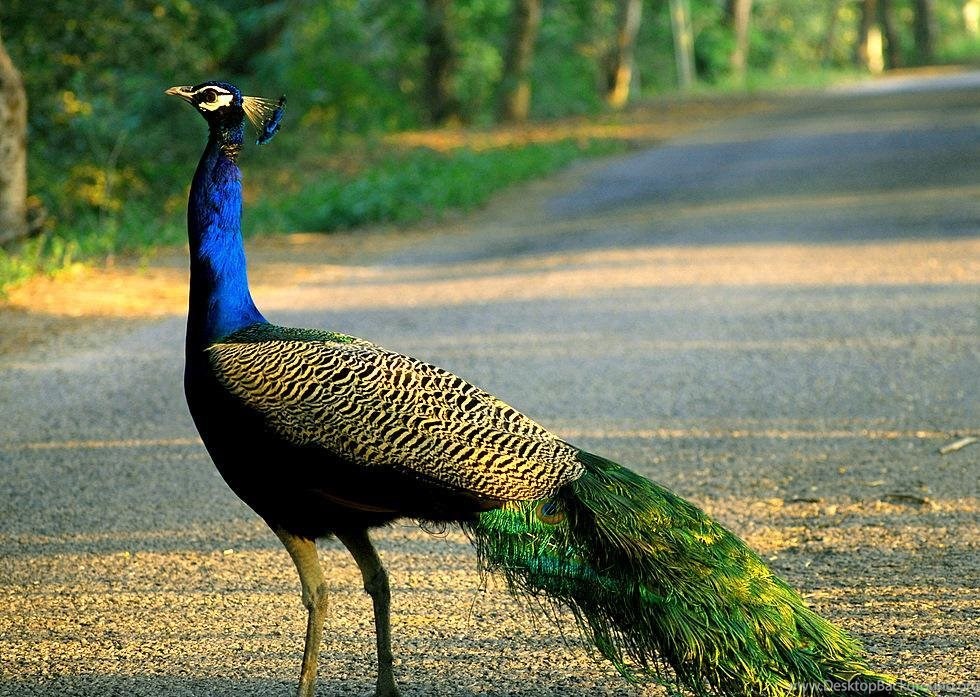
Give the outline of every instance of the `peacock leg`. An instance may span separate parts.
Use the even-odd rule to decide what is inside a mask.
[[[366,530],[356,530],[336,534],[338,538],[350,552],[361,573],[365,590],[372,598],[374,610],[378,663],[378,674],[376,688],[376,697],[399,697],[399,692],[394,679],[390,629],[390,591],[388,575],[377,552],[370,539]]]
[[[280,528],[274,530],[293,560],[299,574],[302,590],[302,600],[308,611],[308,620],[303,660],[297,693],[297,697],[313,697],[317,673],[318,656],[327,606],[327,591],[314,540],[292,534]]]

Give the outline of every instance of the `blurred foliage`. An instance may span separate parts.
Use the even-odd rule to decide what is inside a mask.
[[[264,229],[297,229],[307,231],[326,231],[376,223],[408,224],[435,217],[448,210],[468,211],[484,203],[493,193],[504,187],[550,173],[583,156],[606,154],[624,149],[621,141],[566,138],[550,142],[512,145],[476,150],[466,147],[445,151],[417,148],[401,152],[375,148],[371,153],[359,155],[363,162],[356,172],[342,173],[327,171],[281,195],[257,201],[248,213],[250,222]]]
[[[176,75],[198,75],[215,69],[215,56],[225,53],[235,40],[235,27],[226,11],[206,5],[200,7],[185,0],[96,2],[5,0],[0,11],[0,23],[9,52],[23,75],[29,99],[29,163],[32,187],[57,221],[85,213],[111,213],[120,211],[124,201],[147,194],[151,184],[163,170],[179,162],[172,147],[172,125],[159,119],[162,87]]]
[[[303,178],[309,188],[280,197],[274,173],[292,167],[302,151],[343,152],[353,143],[424,124],[424,93],[423,1],[351,0],[214,0],[205,4],[182,0],[2,0],[0,26],[7,49],[24,76],[29,100],[30,191],[48,210],[48,239],[23,248],[20,260],[0,251],[0,268],[28,269],[32,253],[52,265],[79,255],[104,254],[182,240],[185,193],[204,137],[203,125],[179,103],[161,95],[165,87],[220,77],[234,81],[262,96],[290,95],[286,126],[272,149],[248,149],[252,199],[258,205],[254,230],[327,229],[377,220],[414,220],[450,207],[470,205],[468,186],[481,191],[472,200],[485,199],[485,182],[505,183],[508,167],[519,173],[534,157],[553,164],[575,150],[553,143],[554,151],[509,149],[496,158],[461,150],[450,156],[424,152],[393,152],[375,162],[380,169],[371,176],[338,172]],[[532,117],[540,119],[601,111],[600,65],[615,35],[618,0],[546,0],[532,68]],[[772,78],[790,80],[821,70],[853,70],[859,6],[855,0],[807,3],[796,0],[755,0],[751,24],[748,85]],[[447,22],[460,56],[454,83],[462,122],[479,127],[491,125],[511,12],[511,0],[454,0]],[[648,95],[675,88],[673,50],[667,0],[647,0],[636,48],[637,93]],[[696,63],[701,84],[727,85],[733,41],[722,0],[690,0],[694,22]],[[963,0],[935,0],[939,58],[975,61],[980,51],[977,38],[964,29]],[[917,56],[912,34],[913,0],[894,0],[903,62],[913,64]]]

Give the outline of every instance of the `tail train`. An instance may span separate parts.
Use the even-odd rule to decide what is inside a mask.
[[[778,578],[746,544],[696,507],[662,487],[606,459],[583,451],[579,456],[586,473],[546,501],[511,503],[482,515],[468,527],[484,569],[502,573],[513,592],[543,597],[571,611],[582,632],[623,675],[632,679],[649,679],[699,695],[772,697],[838,694],[922,696],[931,693],[870,670],[860,642],[809,609],[799,594]]]

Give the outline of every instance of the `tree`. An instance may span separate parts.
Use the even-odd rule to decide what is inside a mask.
[[[523,123],[529,115],[531,90],[529,72],[541,17],[541,0],[512,0],[511,29],[505,56],[503,71],[498,100],[498,120]]]
[[[892,69],[900,67],[902,63],[898,29],[895,23],[892,0],[878,0],[878,14],[884,37],[883,47],[886,67]]]
[[[744,81],[747,67],[749,30],[750,19],[752,8],[752,0],[726,0],[726,19],[734,34],[734,45],[730,57],[730,65],[734,76],[740,81]]]
[[[966,0],[963,4],[962,9],[962,13],[965,31],[973,37],[980,35],[980,0]]]
[[[934,0],[914,0],[914,7],[915,11],[913,31],[917,58],[920,63],[927,63],[932,62],[935,56],[935,38],[936,32],[934,6]]]
[[[27,134],[27,101],[21,77],[5,49],[0,36],[0,243],[23,237],[28,233],[26,198],[27,194],[26,150]]]
[[[675,60],[678,84],[682,88],[688,88],[693,84],[695,76],[694,59],[694,37],[691,19],[691,12],[689,0],[670,0],[669,7],[673,37]]]
[[[857,56],[860,63],[872,73],[880,73],[884,68],[882,37],[881,31],[877,21],[878,5],[877,0],[862,0],[861,6],[860,25],[858,36]]]
[[[449,26],[449,16],[452,6],[452,0],[424,0],[425,7],[424,28],[424,41],[426,48],[424,87],[424,96],[430,120],[435,125],[458,119],[460,106],[454,90],[453,82],[459,59],[458,51]]]
[[[892,0],[862,0],[857,53],[859,62],[873,73],[879,73],[886,68],[895,68],[901,65],[901,55],[897,29],[894,18]]]
[[[642,14],[642,0],[620,0],[619,4],[616,37],[616,41],[606,59],[605,71],[606,75],[606,103],[615,108],[620,108],[625,105],[629,97],[631,83],[633,79],[635,39],[640,26]]]

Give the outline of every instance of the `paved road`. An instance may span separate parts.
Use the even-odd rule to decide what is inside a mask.
[[[477,216],[347,265],[314,266],[302,250],[303,277],[294,279],[288,259],[266,268],[282,274],[280,287],[264,285],[259,302],[276,321],[348,331],[439,363],[475,380],[577,443],[635,467],[693,499],[743,535],[825,613],[863,637],[884,668],[958,696],[980,693],[978,481],[980,445],[941,456],[938,447],[980,427],[980,74],[940,82],[913,82],[788,100],[767,114],[741,118],[680,141],[602,163],[579,166],[559,177],[509,194]],[[0,694],[289,695],[300,657],[304,620],[292,567],[270,532],[224,487],[197,440],[180,393],[182,318],[173,316],[5,357],[0,364]],[[396,652],[406,695],[660,695],[658,688],[629,687],[582,649],[504,595],[498,582],[482,585],[466,542],[456,531],[433,537],[406,524],[378,534],[393,575]],[[369,604],[357,591],[356,571],[334,543],[325,543],[324,555],[336,593],[325,645],[320,695],[346,695],[368,690],[374,673]]]

